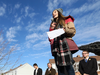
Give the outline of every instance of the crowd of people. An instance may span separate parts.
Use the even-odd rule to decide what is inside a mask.
[[[52,21],[50,25],[49,31],[52,31],[57,29],[61,29],[61,28],[63,29],[65,33],[53,39],[51,39],[49,38],[50,43],[51,47],[51,51],[52,55],[54,58],[56,66],[58,71],[58,75],[75,75],[75,71],[74,70],[73,65],[75,61],[73,59],[73,54],[79,50],[78,47],[72,38],[75,35],[76,31],[74,24],[74,19],[73,17],[69,15],[70,16],[65,16],[61,13],[63,13],[63,9],[59,8],[57,9],[55,9],[52,13],[52,17],[53,17]],[[97,62],[95,58],[90,58],[89,56],[89,52],[87,51],[83,51],[82,54],[84,58],[84,59],[79,62],[79,71],[81,74],[82,75],[98,75],[97,72]],[[56,73],[55,69],[52,68],[52,64],[50,63],[46,64],[48,65],[48,67],[45,73],[45,75],[56,75]],[[35,64],[33,65],[35,69],[34,74],[35,75],[42,75],[42,69],[38,68],[37,64]]]
[[[45,75],[56,75],[56,71],[53,67],[52,69],[52,64],[51,63],[47,63],[48,68],[46,70]],[[35,69],[34,71],[34,75],[42,75],[42,69],[38,67],[38,66],[35,62],[33,65]]]
[[[84,59],[81,60],[81,61],[79,61],[79,69],[78,69],[80,73],[79,75],[99,75],[97,74],[97,60],[95,58],[91,58],[89,57],[89,52],[88,51],[83,51],[82,54],[83,55]],[[54,68],[52,68],[52,64],[51,63],[47,63],[48,68],[46,69],[46,71],[45,71],[45,75],[60,75],[59,73],[56,72],[56,70]],[[34,74],[33,75],[42,75],[43,74],[42,69],[38,67],[38,65],[36,63],[32,65],[34,66],[35,69],[34,71]],[[63,75],[67,75],[62,71],[62,73]],[[72,68],[72,67],[69,67],[69,70],[70,70],[70,68]],[[72,74],[70,74],[68,73],[68,75],[72,75]],[[75,75],[74,73],[73,75]],[[63,70],[63,69],[62,69]],[[58,70],[59,71],[59,70]],[[74,71],[74,70],[73,71]],[[66,72],[67,72],[67,71]]]
[[[83,51],[82,53],[83,57],[85,58],[80,61],[79,62],[79,69],[78,69],[80,73],[79,75],[81,74],[82,75],[98,75],[97,72],[97,60],[94,58],[90,58],[89,56],[89,52],[87,51]],[[45,74],[46,75],[60,75],[59,72],[58,74],[54,68],[52,68],[52,64],[51,63],[47,63],[48,68],[46,69]],[[36,63],[34,64],[33,65],[35,69],[34,71],[34,75],[42,75],[43,73],[41,67],[40,69]],[[65,72],[64,73],[63,68],[61,72],[63,75],[66,75]],[[67,75],[71,75],[73,74],[69,74],[69,72]],[[70,69],[71,68],[73,67],[69,67],[69,71]],[[67,70],[66,72],[68,72]],[[75,75],[74,73],[73,75]],[[59,71],[59,70],[58,69],[58,71]],[[73,69],[73,71],[74,71],[74,70]]]

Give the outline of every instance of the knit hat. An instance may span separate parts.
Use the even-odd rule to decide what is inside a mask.
[[[61,13],[63,13],[63,9],[59,8],[54,10],[57,10]]]

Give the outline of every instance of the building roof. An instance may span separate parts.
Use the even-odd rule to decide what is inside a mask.
[[[9,72],[14,70],[20,67],[21,66],[23,65],[21,63],[21,65],[17,67],[13,69],[11,69],[8,71],[3,74],[9,73]]]
[[[22,65],[22,64],[19,66],[13,69],[11,69],[8,71],[3,74],[5,74],[10,72],[11,71],[15,70],[24,65],[29,63],[25,63],[25,64]]]
[[[51,63],[55,63],[54,59],[49,59],[50,64]]]
[[[85,58],[82,57],[75,57],[73,58],[75,62],[79,62],[81,60]],[[100,61],[100,56],[91,56],[89,57],[94,58],[98,61]]]
[[[79,62],[81,60],[85,58],[78,56],[73,58],[75,62]],[[100,61],[100,56],[89,56],[92,58],[96,58],[97,61]],[[54,59],[49,59],[50,64],[51,63],[55,63]]]

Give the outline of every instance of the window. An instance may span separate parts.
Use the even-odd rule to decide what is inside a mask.
[[[76,70],[76,64],[72,67],[74,67],[74,70]]]
[[[73,66],[76,67],[76,64]]]
[[[99,68],[100,71],[100,64],[98,64]]]
[[[77,65],[77,68],[79,68],[79,65]]]

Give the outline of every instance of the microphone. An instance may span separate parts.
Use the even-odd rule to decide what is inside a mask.
[[[57,23],[56,20],[57,19],[51,18],[52,24],[53,22]]]

